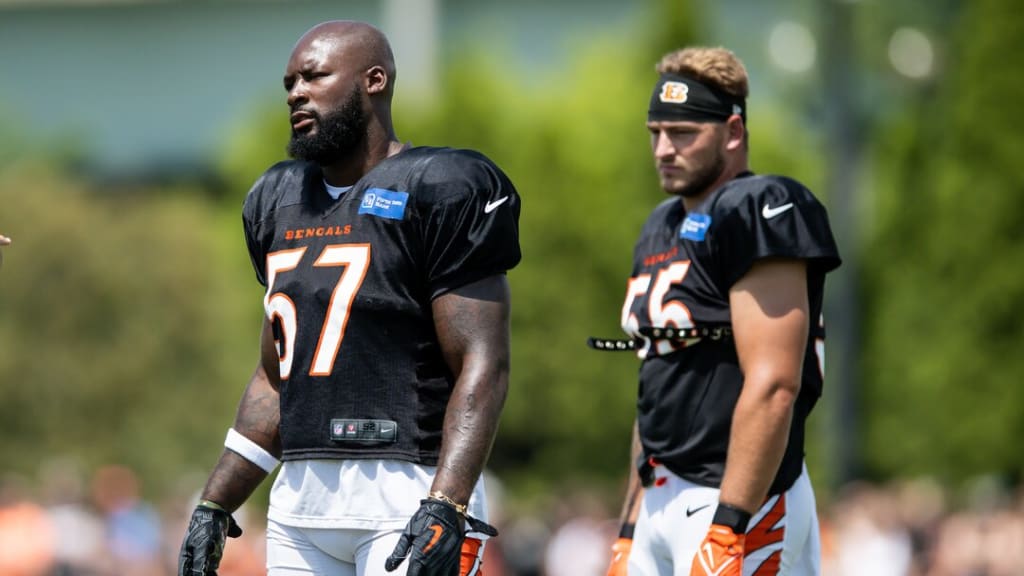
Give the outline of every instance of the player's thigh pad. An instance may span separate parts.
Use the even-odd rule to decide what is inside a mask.
[[[345,556],[345,550],[350,548],[354,550],[354,545],[344,541],[352,538],[353,530],[331,530],[299,528],[283,525],[268,519],[267,532],[267,576],[303,576],[327,574],[342,576],[357,576],[355,563],[346,561],[333,554]]]
[[[748,527],[745,546],[744,576],[760,575],[815,576],[820,575],[820,538],[815,499],[809,477],[805,468],[792,487],[783,494],[770,497],[763,507],[753,516]]]
[[[689,576],[692,560],[710,525],[718,499],[719,490],[693,484],[660,467],[656,471],[656,483],[645,491],[629,560],[629,576]],[[746,538],[746,555],[743,567],[744,576],[764,575],[817,576],[820,572],[820,543],[814,495],[806,470],[785,494],[771,497],[751,519]]]
[[[409,564],[405,561],[393,572],[387,572],[384,568],[386,560],[396,548],[402,530],[371,530],[335,528],[329,529],[296,527],[286,526],[269,520],[267,542],[268,576],[329,575],[352,576],[405,576]]]
[[[690,561],[707,532],[718,496],[718,489],[700,486],[676,476],[661,466],[655,469],[655,483],[645,490],[636,526],[628,564],[629,576],[690,576]]]
[[[402,530],[391,530],[372,533],[360,541],[355,551],[355,559],[358,576],[405,576],[408,568],[408,561],[403,562],[394,572],[386,572],[384,568],[387,559],[394,550],[402,534]]]

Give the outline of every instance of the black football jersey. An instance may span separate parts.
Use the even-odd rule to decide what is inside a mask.
[[[461,286],[512,269],[521,259],[518,237],[519,196],[506,175],[484,156],[473,151],[414,146],[384,160],[334,201],[327,192],[320,167],[308,162],[288,161],[273,166],[254,184],[243,205],[245,237],[258,280],[267,287],[263,306],[272,323],[280,357],[281,387],[281,436],[284,460],[324,458],[385,458],[435,465],[441,442],[443,416],[455,379],[442,358],[431,310],[431,299]]]
[[[729,290],[759,258],[776,257],[807,259],[810,318],[821,319],[825,274],[841,263],[824,208],[806,187],[788,178],[745,173],[716,190],[689,214],[677,196],[658,205],[645,223],[635,248],[634,264],[622,312],[623,330],[639,339],[641,330],[650,327],[730,327]],[[718,487],[722,478],[728,445],[732,414],[744,380],[732,338],[713,339],[705,337],[679,341],[642,338],[638,404],[638,423],[645,457],[652,457],[683,478],[702,485]],[[822,391],[824,322],[812,323],[806,350],[801,389],[795,409],[787,451],[771,489],[773,494],[787,489],[801,472],[805,419]]]

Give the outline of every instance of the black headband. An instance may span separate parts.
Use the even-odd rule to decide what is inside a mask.
[[[648,121],[672,121],[723,122],[734,114],[740,114],[746,124],[745,101],[704,84],[694,79],[669,73],[665,73],[660,76],[651,97],[648,114]]]

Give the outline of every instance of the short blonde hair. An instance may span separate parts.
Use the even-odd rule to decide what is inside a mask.
[[[656,71],[660,74],[669,73],[692,78],[735,97],[745,100],[749,92],[748,76],[744,65],[732,51],[721,47],[688,47],[666,54],[656,66]]]

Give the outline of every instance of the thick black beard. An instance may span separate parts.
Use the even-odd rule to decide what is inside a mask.
[[[329,112],[325,116],[316,115],[316,130],[309,134],[298,134],[293,130],[286,151],[292,158],[314,162],[322,166],[333,164],[356,150],[365,140],[368,120],[362,109],[360,87],[356,86],[340,107]]]

